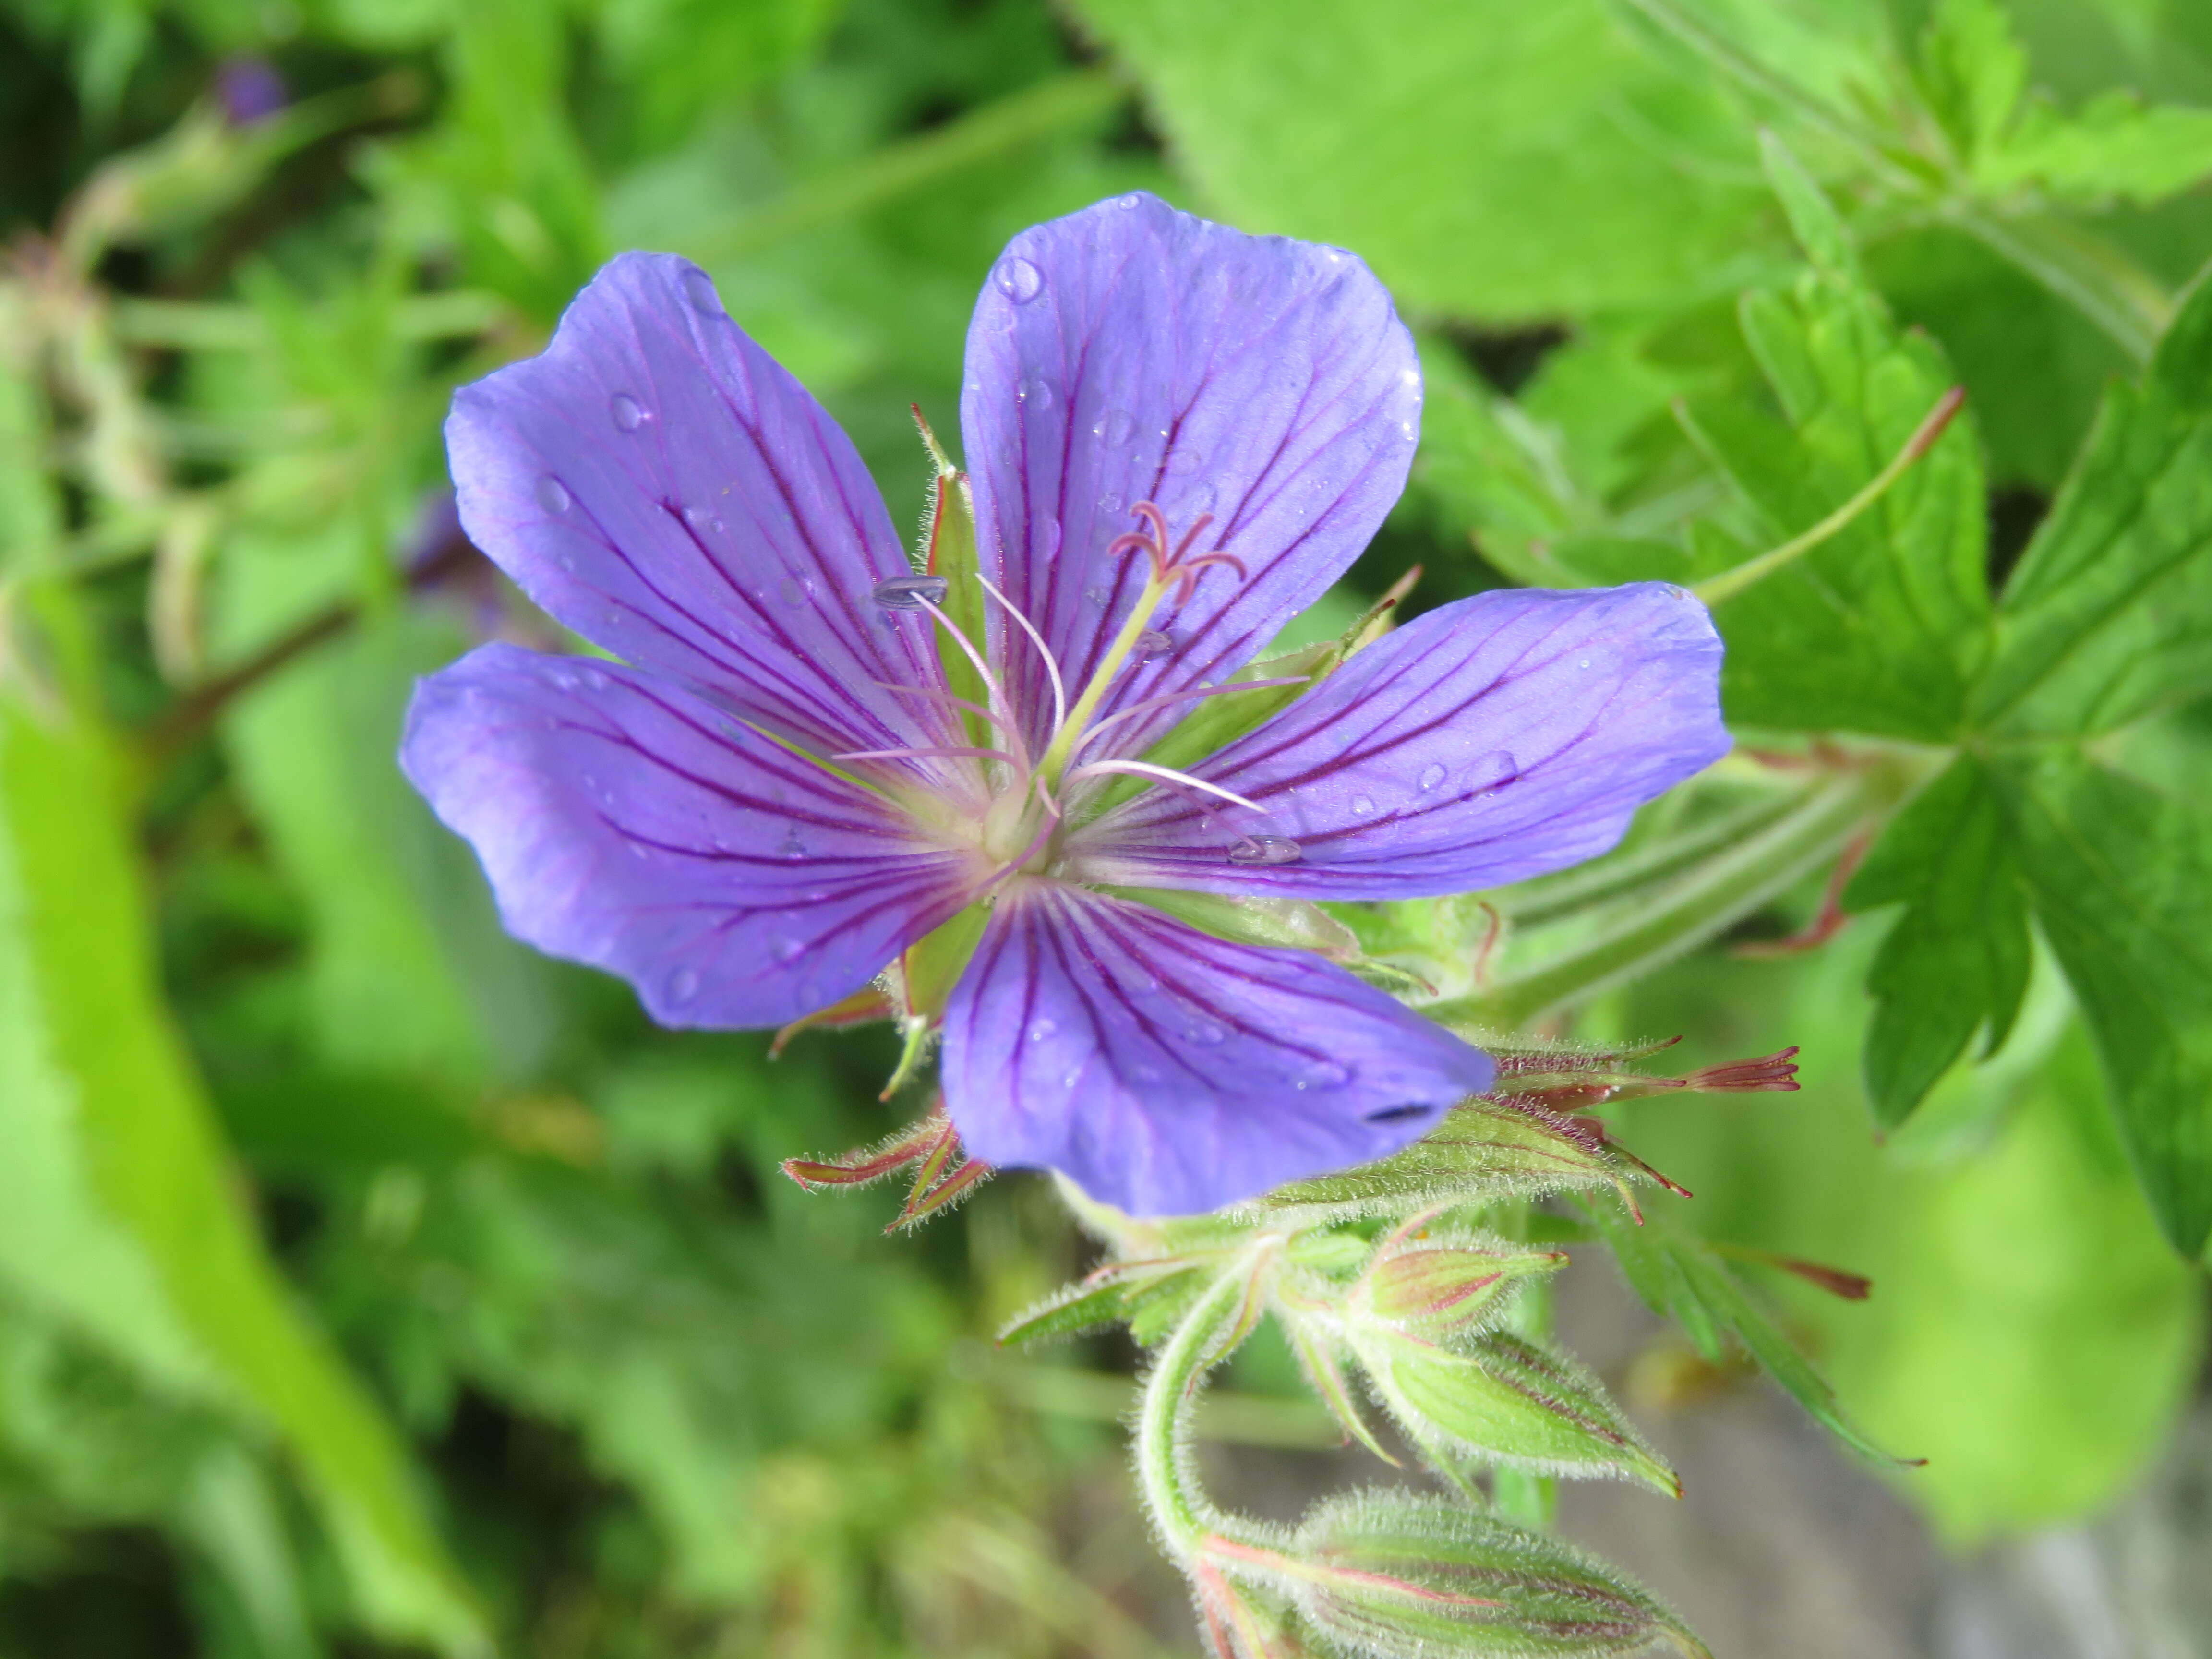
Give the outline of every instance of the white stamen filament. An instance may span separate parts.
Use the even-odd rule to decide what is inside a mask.
[[[1295,676],[1233,682],[1144,699],[1097,722],[1083,736],[1077,746],[1079,750],[1115,724],[1177,702],[1227,695],[1305,684],[1310,677]]]
[[[1264,815],[1270,811],[1263,805],[1225,788],[1173,769],[1135,760],[1106,760],[1086,763],[1066,775],[1065,781],[1073,784],[1091,775],[1109,773],[1134,775],[1198,789]]]
[[[1024,773],[1030,770],[1026,745],[1013,721],[1012,708],[999,679],[993,674],[985,659],[963,633],[938,605],[917,594],[915,599],[949,634],[981,676],[994,708],[1006,716],[1000,726],[1017,746],[1022,757],[1017,763]]]
[[[936,757],[967,757],[995,759],[1014,764],[1014,757],[1002,750],[967,746],[915,746],[837,753],[830,758],[842,761]]]
[[[976,579],[1027,635],[1036,647],[1048,676],[1054,699],[1053,733],[1055,738],[1065,723],[1066,712],[1065,686],[1057,662],[1037,629],[996,586],[981,575],[979,570]]]

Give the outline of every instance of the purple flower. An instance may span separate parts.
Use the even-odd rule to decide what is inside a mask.
[[[1701,605],[1672,586],[1485,592],[1399,627],[1212,757],[1178,771],[1144,758],[1179,721],[1213,702],[1291,615],[1328,589],[1375,532],[1407,477],[1422,392],[1413,343],[1374,276],[1347,252],[1279,238],[1252,238],[1132,195],[1022,233],[992,270],[970,328],[962,415],[988,599],[978,637],[954,638],[942,579],[916,574],[852,444],[800,386],[728,319],[705,274],[676,257],[623,255],[577,299],[545,353],[459,392],[447,434],[466,531],[537,603],[622,662],[485,646],[420,686],[402,763],[442,818],[476,846],[512,932],[542,949],[626,976],[665,1025],[774,1026],[860,990],[920,939],[980,937],[943,1006],[945,1101],[969,1154],[994,1164],[1061,1170],[1096,1196],[1139,1213],[1198,1212],[1397,1151],[1493,1076],[1488,1057],[1319,955],[1214,938],[1127,895],[1145,888],[1316,900],[1395,899],[1479,889],[1554,870],[1613,845],[1636,807],[1725,751],[1716,690],[1721,648]]]

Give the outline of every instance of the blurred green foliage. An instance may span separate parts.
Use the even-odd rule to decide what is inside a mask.
[[[967,311],[1006,236],[1124,189],[1361,252],[1420,330],[1431,391],[1416,483],[1318,640],[1419,561],[1423,604],[1505,581],[1699,580],[1814,524],[1888,462],[1953,383],[1969,410],[1869,513],[1723,608],[1731,718],[1816,779],[1799,795],[1660,808],[1623,856],[1692,875],[1606,912],[1524,892],[1484,1012],[1593,1036],[1686,1030],[1700,1060],[1803,1044],[1806,1094],[1631,1108],[1626,1138],[1700,1194],[1670,1232],[1838,1262],[1878,1282],[1864,1307],[1769,1285],[1873,1442],[1929,1462],[1895,1480],[1960,1541],[2084,1513],[2142,1468],[2195,1377],[2212,1183],[2212,498],[2204,483],[2212,294],[2184,290],[2212,246],[2212,26],[2191,0],[15,0],[0,9],[0,574],[8,627],[0,787],[0,1653],[264,1659],[410,1649],[570,1656],[1153,1653],[1145,1539],[1118,1491],[1124,1349],[1095,1340],[1052,1371],[993,1356],[990,1332],[1079,1262],[1058,1213],[1015,1180],[920,1237],[879,1240],[880,1206],[800,1194],[775,1164],[883,1133],[886,1042],[674,1036],[648,1027],[624,991],[508,942],[471,863],[390,764],[410,678],[488,632],[558,644],[438,518],[439,424],[450,387],[537,345],[608,253],[651,246],[699,258],[738,317],[842,419],[908,522],[930,476],[906,406],[952,431]],[[1836,862],[1888,824],[1845,899],[1869,914],[1820,950],[1753,963],[1730,952],[1813,921]],[[241,53],[275,65],[292,101],[241,126],[210,91]],[[1838,745],[1912,759],[1911,807],[1831,763]],[[1684,1297],[1684,1322],[1768,1343],[1767,1315]],[[1716,821],[1735,824],[1733,864],[1694,863]]]

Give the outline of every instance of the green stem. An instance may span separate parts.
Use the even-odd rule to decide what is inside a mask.
[[[1213,1346],[1224,1323],[1248,1291],[1255,1261],[1249,1250],[1209,1288],[1175,1328],[1143,1384],[1134,1439],[1134,1452],[1140,1491],[1170,1553],[1181,1565],[1193,1559],[1202,1540],[1208,1536],[1243,1537],[1247,1530],[1215,1509],[1190,1480],[1184,1455],[1187,1423],[1200,1382],[1219,1357]]]
[[[855,216],[939,179],[1020,151],[1048,136],[1105,115],[1127,95],[1127,86],[1109,69],[1086,69],[1054,76],[969,112],[951,122],[800,184],[780,199],[691,240],[681,251],[706,264],[733,260],[769,244]]]
[[[2002,217],[1976,207],[1954,207],[1943,217],[2086,317],[2137,363],[2148,362],[2172,313],[2172,299],[2160,285],[2112,244],[2081,228],[2050,216]]]
[[[1695,585],[1692,591],[1709,606],[1719,605],[1843,531],[1883,496],[1935,445],[1965,401],[1965,389],[1954,386],[1945,392],[1888,464],[1850,499],[1804,532],[1769,550]]]
[[[1925,773],[1923,763],[1893,755],[1818,786],[1794,810],[1760,832],[1708,861],[1624,921],[1559,957],[1508,977],[1486,990],[1431,1006],[1422,1012],[1442,1023],[1500,1030],[1519,1029],[1542,1016],[1638,975],[1711,939],[1843,849],[1864,828],[1886,816]]]

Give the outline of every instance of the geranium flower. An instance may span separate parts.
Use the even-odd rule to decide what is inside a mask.
[[[1170,768],[1154,746],[1185,718],[1234,708],[1237,672],[1353,562],[1402,489],[1415,447],[1422,386],[1413,343],[1378,281],[1346,252],[1231,231],[1135,194],[1021,233],[992,270],[969,329],[962,416],[978,535],[981,623],[953,634],[946,576],[915,570],[854,446],[803,388],[726,315],[705,274],[674,256],[620,256],[574,301],[546,352],[460,391],[447,432],[465,527],[537,604],[621,662],[487,645],[421,684],[402,763],[445,822],[474,843],[511,932],[543,950],[623,975],[665,1025],[775,1026],[855,993],[925,938],[969,957],[943,1004],[942,1091],[967,1152],[994,1164],[1058,1169],[1098,1198],[1139,1213],[1198,1212],[1399,1150],[1493,1076],[1488,1057],[1321,954],[1212,935],[1130,896],[1145,889],[1302,900],[1390,900],[1475,890],[1563,867],[1613,845],[1637,806],[1722,755],[1717,641],[1703,607],[1673,586],[1484,592],[1398,627],[1206,759]]]

